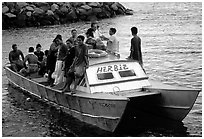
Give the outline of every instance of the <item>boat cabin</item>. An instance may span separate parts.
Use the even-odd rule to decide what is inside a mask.
[[[114,56],[110,55],[107,56],[102,58],[89,58],[90,64],[89,68],[86,71],[86,73],[84,77],[80,83],[77,89],[84,92],[84,91],[88,93],[113,93],[118,94],[116,93],[121,92],[129,90],[136,90],[141,89],[141,88],[146,86],[150,86],[150,84],[148,80],[148,78],[144,71],[138,62],[130,60],[126,60],[126,59],[122,60]]]

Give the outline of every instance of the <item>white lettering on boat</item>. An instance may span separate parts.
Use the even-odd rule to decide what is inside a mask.
[[[129,69],[126,64],[120,64],[118,65],[112,65],[100,67],[98,67],[97,72],[98,73],[112,72],[115,71],[128,70]]]

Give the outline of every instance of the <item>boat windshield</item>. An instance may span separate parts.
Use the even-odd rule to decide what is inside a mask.
[[[103,73],[97,74],[97,78],[100,80],[102,80],[113,79],[114,77],[112,73],[110,72],[108,73]]]
[[[136,76],[135,72],[133,71],[135,70],[127,70],[125,71],[119,71],[119,74],[121,77],[125,77]]]

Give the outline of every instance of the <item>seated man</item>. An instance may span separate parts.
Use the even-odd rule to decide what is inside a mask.
[[[23,67],[23,64],[24,56],[22,52],[22,51],[17,49],[17,45],[15,44],[13,44],[12,47],[13,50],[9,53],[9,60],[11,64],[11,69],[16,72],[20,71]],[[20,59],[20,55],[22,59],[21,61]]]
[[[29,54],[27,55],[26,56],[24,60],[24,68],[20,70],[20,74],[25,75],[23,76],[27,76],[33,73],[37,73],[39,69],[38,66],[38,58],[34,53],[34,49],[33,47],[29,47]],[[28,62],[27,66],[26,67],[26,62]]]

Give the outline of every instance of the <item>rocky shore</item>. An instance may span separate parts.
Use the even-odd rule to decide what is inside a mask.
[[[66,24],[75,22],[80,21],[88,21],[99,20],[101,19],[114,17],[118,15],[132,15],[133,11],[130,9],[125,8],[123,5],[118,2],[3,2],[2,5],[2,28],[5,29],[13,28],[32,27],[45,26],[49,25]]]

